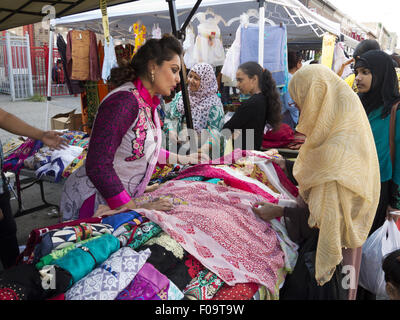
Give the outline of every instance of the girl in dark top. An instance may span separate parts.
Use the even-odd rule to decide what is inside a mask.
[[[399,147],[395,148],[393,166],[390,151],[389,134],[390,114],[393,105],[400,102],[400,96],[397,76],[391,57],[383,51],[377,50],[372,50],[356,57],[355,69],[356,81],[359,96],[366,112],[369,120],[374,137],[380,166],[381,192],[380,201],[370,233],[371,234],[384,224],[386,217],[391,218],[390,212],[396,210],[400,209],[400,166],[399,168],[400,151]],[[397,117],[395,132],[395,146],[400,145],[400,110],[397,109]]]
[[[236,129],[242,130],[234,142],[234,148],[240,148],[244,150],[260,150],[261,148],[266,123],[272,126],[274,130],[279,129],[281,118],[281,104],[276,84],[271,74],[267,69],[263,69],[257,62],[247,62],[239,66],[236,76],[238,88],[242,94],[251,94],[250,98],[242,103],[233,116],[223,127],[232,131]]]

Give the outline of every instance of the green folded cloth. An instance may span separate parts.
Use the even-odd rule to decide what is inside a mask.
[[[109,256],[120,248],[120,241],[114,236],[110,234],[106,234],[96,239],[89,242],[68,252],[66,255],[59,259],[55,260],[54,264],[70,272],[72,276],[71,282],[69,287],[71,286],[89,273],[97,266],[104,262]]]
[[[38,270],[41,270],[44,266],[48,265],[55,264],[55,260],[62,258],[64,256],[70,251],[86,243],[99,238],[102,236],[97,236],[92,238],[91,238],[72,244],[69,246],[61,249],[55,250],[54,250],[49,254],[41,258],[35,266]]]

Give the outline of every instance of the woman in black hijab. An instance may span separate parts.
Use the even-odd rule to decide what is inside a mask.
[[[393,216],[389,213],[400,208],[400,147],[396,147],[394,166],[393,168],[390,154],[389,133],[390,113],[393,105],[400,101],[399,86],[392,58],[384,52],[379,50],[372,50],[355,57],[355,64],[354,68],[356,77],[355,79],[358,90],[358,94],[360,98],[368,117],[374,137],[378,155],[380,169],[381,187],[379,203],[369,235],[382,226],[387,216],[390,220]],[[357,300],[376,300],[375,295],[359,286],[357,293]],[[396,111],[396,116],[397,120],[396,125],[395,144],[400,146],[400,111]]]
[[[392,58],[384,52],[379,50],[373,50],[367,52],[356,58],[355,70],[358,93],[368,117],[374,137],[379,159],[381,179],[381,194],[380,201],[370,233],[371,234],[383,224],[387,216],[391,218],[390,212],[396,210],[400,210],[400,147],[396,148],[395,155],[394,168],[392,165],[389,140],[389,133],[390,113],[393,105],[400,102],[399,85]],[[400,111],[397,111],[397,115],[395,141],[395,145],[400,146]]]

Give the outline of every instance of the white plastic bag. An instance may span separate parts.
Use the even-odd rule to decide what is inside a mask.
[[[400,232],[393,220],[386,220],[384,224],[372,234],[370,236],[365,242],[362,249],[362,259],[360,268],[359,283],[365,289],[373,293],[378,297],[388,299],[385,287],[386,287],[386,283],[384,279],[384,274],[382,267],[383,257],[388,254],[400,248]]]

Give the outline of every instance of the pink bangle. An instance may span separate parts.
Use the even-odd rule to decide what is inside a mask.
[[[131,196],[127,193],[126,189],[119,194],[110,198],[106,199],[107,203],[111,210],[119,207],[131,201]]]

